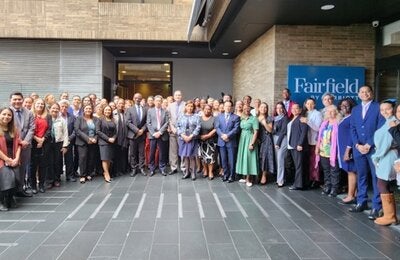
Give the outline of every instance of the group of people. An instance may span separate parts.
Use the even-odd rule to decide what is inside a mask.
[[[98,99],[94,93],[84,97],[74,95],[70,104],[68,93],[61,93],[58,103],[54,95],[49,94],[42,98],[35,94],[25,98],[18,91],[10,94],[10,106],[0,109],[0,212],[16,205],[15,196],[28,196],[60,186],[64,165],[66,180],[84,183],[91,180],[97,174],[102,175],[106,183],[125,173],[133,177],[139,174],[152,176],[157,173],[166,176],[182,171],[182,178],[195,180],[199,174],[211,180],[217,175],[225,182],[239,181],[250,187],[256,182],[265,185],[270,177],[275,176],[277,187],[283,187],[292,178],[293,183],[288,190],[302,190],[307,188],[322,187],[322,194],[335,198],[342,189],[343,183],[347,182],[347,196],[341,200],[342,205],[356,203],[349,211],[360,212],[368,209],[367,198],[368,174],[372,176],[373,195],[370,216],[377,224],[386,225],[398,222],[391,181],[396,179],[396,170],[400,173],[400,164],[397,160],[400,141],[400,110],[392,100],[385,100],[379,104],[374,101],[371,87],[364,86],[358,91],[361,104],[356,105],[353,99],[345,98],[334,105],[334,96],[327,92],[322,98],[324,109],[317,111],[315,99],[309,98],[304,102],[304,107],[292,100],[289,89],[282,90],[282,101],[277,102],[271,112],[267,103],[247,96],[233,104],[231,95],[224,95],[222,99],[204,98],[183,101],[182,91],[177,90],[171,97],[153,96],[144,99],[140,93],[135,93],[131,101],[116,96],[110,101]],[[340,178],[343,172],[347,173],[347,181]]]

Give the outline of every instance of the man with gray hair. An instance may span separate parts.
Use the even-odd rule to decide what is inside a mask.
[[[170,174],[177,173],[178,169],[178,163],[179,159],[178,152],[179,149],[178,144],[177,125],[176,125],[178,117],[184,112],[185,107],[185,103],[182,99],[182,93],[179,89],[174,92],[174,102],[169,105],[167,109],[170,117],[169,124],[169,159],[171,170]],[[182,161],[181,160],[181,169],[183,172],[184,168]]]

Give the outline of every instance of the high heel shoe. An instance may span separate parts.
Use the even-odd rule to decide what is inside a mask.
[[[85,177],[81,177],[80,179],[80,183],[83,184],[87,181],[86,180]]]
[[[105,182],[107,183],[111,183],[111,179],[108,179],[104,178]]]
[[[86,179],[88,181],[92,181],[92,177],[91,176],[87,176]]]

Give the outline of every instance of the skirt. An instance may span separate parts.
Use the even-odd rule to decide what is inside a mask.
[[[19,168],[17,167],[13,168],[6,166],[2,166],[4,167],[0,168],[0,191],[5,191],[16,187],[16,182],[15,177],[18,172]]]

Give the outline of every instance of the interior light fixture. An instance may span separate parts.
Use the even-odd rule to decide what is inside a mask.
[[[167,75],[167,77],[170,77],[170,75]]]
[[[224,56],[228,56],[230,54],[226,52],[223,52],[222,55]]]
[[[119,51],[121,54],[125,54],[127,52],[125,50],[121,50]]]
[[[237,39],[232,42],[237,43],[241,43],[243,41],[239,39]]]
[[[327,11],[332,9],[335,8],[335,5],[331,4],[328,4],[321,6],[321,10]]]
[[[122,74],[126,74],[126,71],[124,70],[121,71]]]
[[[169,63],[165,63],[162,65],[166,66],[169,66]]]
[[[166,73],[169,73],[170,71],[171,70],[166,70]]]
[[[177,55],[179,53],[176,51],[172,51],[171,54],[173,55]]]

